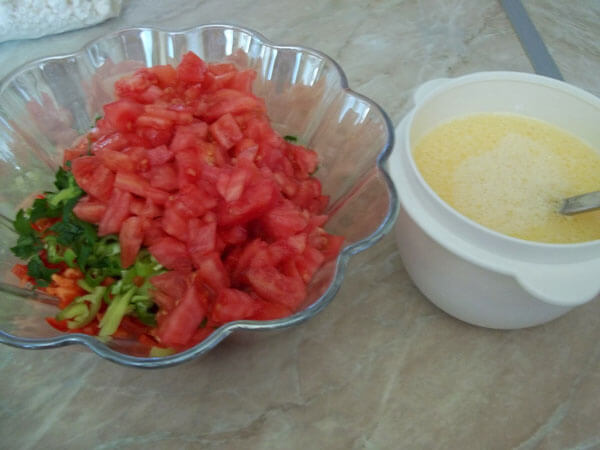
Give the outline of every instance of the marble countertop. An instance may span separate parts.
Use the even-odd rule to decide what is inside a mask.
[[[203,358],[174,368],[152,371],[121,367],[82,350],[66,349],[31,351],[0,347],[0,448],[13,449],[169,449],[308,448],[357,449],[436,448],[443,449],[600,449],[600,302],[591,302],[544,326],[516,331],[496,331],[469,326],[448,316],[426,301],[408,278],[390,235],[352,261],[348,278],[333,303],[312,320],[300,326],[247,343],[230,338]],[[30,59],[76,50],[85,42],[122,27],[137,25],[183,28],[206,22],[229,22],[256,29],[275,42],[304,45],[324,51],[342,64],[352,88],[376,100],[397,123],[410,106],[409,97],[415,87],[428,79],[486,70],[533,70],[497,0],[375,0],[365,1],[333,0],[280,1],[258,0],[174,0],[168,1],[126,0],[120,17],[90,28],[35,40],[0,43],[0,77]],[[530,0],[523,2],[567,81],[600,96],[600,4],[597,0]]]

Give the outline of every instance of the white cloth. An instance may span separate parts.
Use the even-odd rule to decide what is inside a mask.
[[[0,42],[9,40],[37,38],[43,36],[81,28],[99,23],[120,14],[122,0],[0,0]]]

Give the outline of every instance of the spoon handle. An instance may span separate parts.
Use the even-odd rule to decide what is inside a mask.
[[[541,37],[520,0],[499,0],[516,34],[536,73],[542,75],[554,78],[560,80],[564,79]]]
[[[571,215],[594,210],[596,209],[600,209],[600,191],[596,191],[585,194],[564,199],[562,206],[559,211],[562,214],[567,215]]]

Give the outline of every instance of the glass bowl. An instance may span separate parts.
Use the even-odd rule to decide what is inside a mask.
[[[115,80],[141,67],[162,64],[177,64],[183,54],[190,49],[208,62],[229,61],[241,68],[253,68],[257,73],[254,88],[255,94],[265,99],[269,115],[276,130],[283,135],[295,135],[304,144],[318,152],[320,163],[317,175],[330,198],[328,231],[345,237],[345,245],[337,259],[322,267],[309,286],[307,300],[303,308],[291,316],[271,321],[237,321],[223,325],[201,343],[183,352],[165,357],[144,357],[137,343],[116,339],[106,342],[85,334],[61,334],[46,324],[44,318],[56,314],[56,307],[32,294],[23,295],[4,285],[0,299],[0,342],[20,348],[43,349],[79,343],[104,358],[124,365],[142,367],[167,367],[203,355],[236,330],[275,330],[298,324],[314,316],[332,300],[341,286],[350,256],[373,246],[391,227],[397,214],[398,201],[391,179],[384,167],[393,146],[393,127],[386,113],[374,102],[350,90],[344,73],[335,61],[320,52],[300,47],[275,45],[256,32],[231,25],[209,24],[182,31],[170,31],[146,28],[125,29],[93,41],[76,53],[41,59],[22,66],[4,79],[0,85],[0,272],[2,283],[16,284],[17,280],[9,270],[17,261],[9,249],[17,241],[10,222],[19,208],[31,201],[32,194],[51,189],[54,174],[62,161],[62,150],[90,128],[102,110],[102,105],[114,99],[112,86]]]

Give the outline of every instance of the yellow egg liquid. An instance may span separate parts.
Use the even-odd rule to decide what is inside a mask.
[[[600,210],[569,216],[557,213],[561,199],[600,189],[600,153],[574,136],[556,127],[541,121],[512,114],[477,114],[453,120],[437,127],[421,139],[414,148],[413,156],[419,170],[430,187],[446,202],[463,215],[495,231],[520,239],[549,243],[573,243],[600,239]]]

